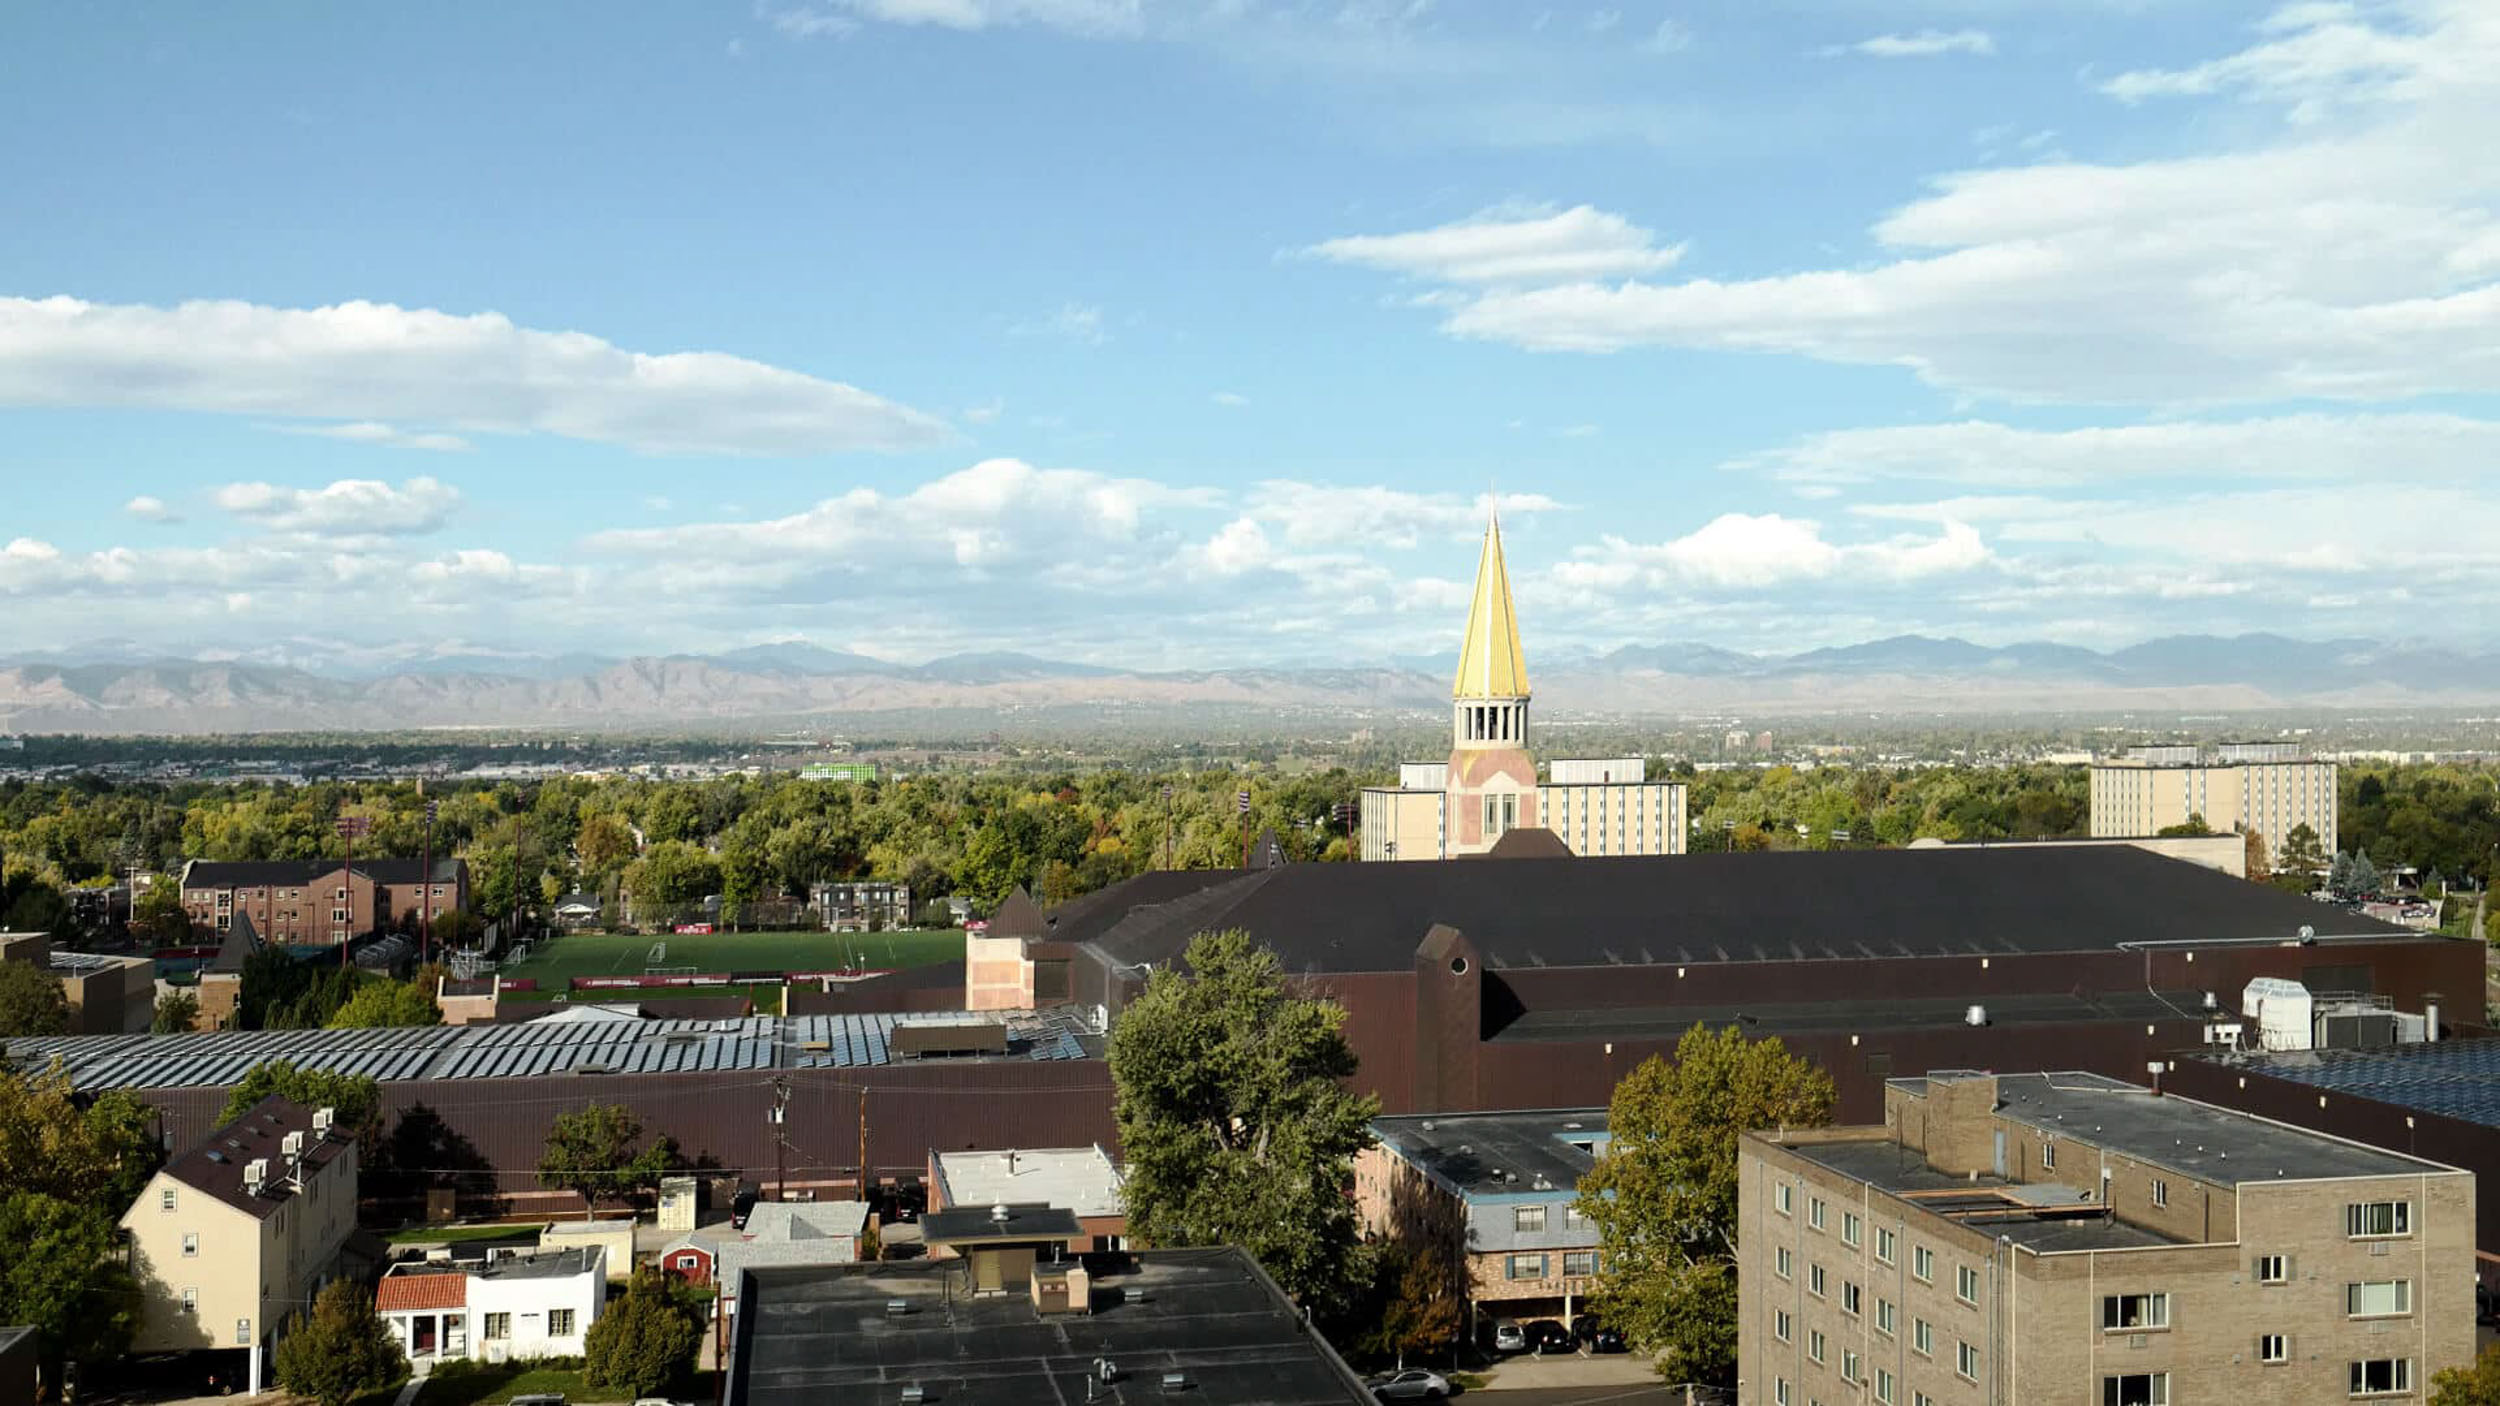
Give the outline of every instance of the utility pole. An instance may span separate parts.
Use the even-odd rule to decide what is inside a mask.
[[[866,1079],[863,1075],[859,1088],[859,1174],[860,1200],[868,1202],[871,1178],[868,1160],[868,1087]]]
[[[431,859],[431,832],[436,820],[438,805],[434,799],[424,799],[423,804],[423,830],[420,901],[421,938],[420,951],[420,964],[431,960],[430,923],[435,885]],[[423,779],[417,782],[420,797],[423,797]]]
[[[370,832],[372,823],[369,817],[342,814],[335,822],[335,828],[345,843],[344,872],[345,906],[340,910],[346,914],[347,921],[339,942],[342,972],[350,969],[350,950],[355,932],[355,902],[353,866],[353,846],[356,838]]]
[[[776,1171],[774,1186],[774,1200],[779,1201],[786,1200],[786,1110],[791,1094],[790,1080],[785,1076],[778,1076],[773,1080],[774,1104],[771,1114],[775,1145]]]

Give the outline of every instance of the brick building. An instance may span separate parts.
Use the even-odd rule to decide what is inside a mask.
[[[2152,1406],[2230,1400],[2421,1399],[2432,1374],[2474,1358],[2473,1175],[2453,1168],[2320,1135],[2094,1075],[1951,1073],[1889,1082],[1883,1125],[1746,1134],[1739,1149],[1739,1402],[1945,1406],[2012,1401],[2031,1406]]]
[[[434,917],[468,908],[471,894],[466,860],[444,857],[433,860],[430,876],[420,860],[380,858],[356,860],[352,866],[336,861],[189,862],[179,879],[184,907],[196,927],[223,933],[231,928],[234,913],[247,913],[262,941],[284,945],[338,944],[382,928],[414,926],[428,909]]]
[[[1609,1140],[1607,1108],[1379,1118],[1370,1125],[1377,1141],[1356,1158],[1356,1198],[1365,1230],[1384,1237],[1435,1242],[1463,1258],[1471,1315],[1521,1320],[1549,1318],[1568,1323],[1577,1314],[1601,1267],[1597,1224],[1576,1210],[1577,1184]]]

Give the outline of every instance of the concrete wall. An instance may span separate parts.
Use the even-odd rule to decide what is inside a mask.
[[[471,1355],[490,1362],[553,1356],[577,1356],[583,1354],[586,1335],[604,1305],[607,1283],[605,1273],[594,1272],[559,1278],[497,1278],[470,1276],[467,1293]],[[488,1314],[509,1314],[510,1336],[500,1340],[488,1338]],[[551,1313],[568,1309],[574,1314],[570,1333],[550,1333]]]

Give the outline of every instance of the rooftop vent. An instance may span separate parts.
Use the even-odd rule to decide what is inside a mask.
[[[1964,1022],[1967,1026],[1980,1027],[1988,1025],[1988,1016],[1985,1006],[1978,1004],[1973,1004],[1968,1006],[1964,1014]]]
[[[891,1317],[907,1316],[912,1310],[908,1300],[897,1298],[886,1300],[884,1309],[886,1316]]]
[[[1161,1389],[1164,1394],[1176,1394],[1191,1389],[1193,1383],[1186,1371],[1172,1371],[1162,1374],[1160,1381]]]
[[[900,1394],[900,1401],[910,1406],[914,1406],[927,1400],[924,1388],[917,1384],[905,1385]]]
[[[1003,1203],[996,1203],[991,1208],[989,1218],[994,1224],[1004,1224],[1010,1221],[1012,1214],[1008,1206]]]

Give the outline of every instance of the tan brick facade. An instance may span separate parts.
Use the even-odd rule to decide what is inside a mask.
[[[1889,1090],[1886,1127],[1747,1136],[1740,1151],[1739,1401],[1792,1404],[2103,1406],[2114,1389],[2129,1403],[2304,1402],[2351,1399],[2352,1373],[2401,1374],[2406,1387],[2365,1398],[2421,1401],[2432,1374],[2474,1355],[2473,1176],[2423,1163],[2415,1174],[2278,1179],[2269,1164],[2204,1179],[2094,1142],[2092,1127],[2059,1127],[2052,1136],[1990,1108],[1994,1079],[1971,1079],[1924,1099]],[[2107,1216],[2134,1244],[2018,1244],[2009,1221],[1932,1210],[1969,1194],[1953,1184],[2023,1188],[2093,1180],[2107,1167]],[[1922,1168],[1936,1187],[1895,1190],[1825,1164],[1846,1149],[1861,1158],[1877,1148],[1912,1180]],[[2352,1206],[2403,1204],[2403,1234],[2348,1235]],[[1994,1177],[1997,1133],[2006,1133],[2006,1177]],[[2348,1293],[2374,1311],[2348,1313]]]

